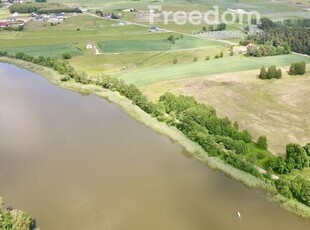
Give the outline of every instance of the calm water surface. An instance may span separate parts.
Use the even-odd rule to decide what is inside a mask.
[[[37,224],[43,230],[65,229],[82,230],[102,229],[107,230],[191,230],[219,229],[270,230],[278,229],[285,230],[310,230],[310,221],[299,218],[283,210],[266,199],[264,193],[257,189],[250,189],[218,172],[214,172],[197,160],[188,158],[179,146],[129,117],[117,106],[95,96],[85,96],[58,88],[39,76],[35,74],[8,64],[0,64],[0,194],[5,198],[7,205],[28,211],[36,218]],[[236,216],[238,210],[243,215],[240,221]]]

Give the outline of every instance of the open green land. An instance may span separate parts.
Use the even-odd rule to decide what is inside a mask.
[[[256,58],[246,57],[239,55],[231,57],[226,55],[226,57],[219,59],[213,59],[208,61],[202,60],[196,62],[178,63],[173,66],[171,58],[171,65],[161,65],[159,69],[158,66],[152,66],[118,74],[116,77],[120,78],[125,80],[125,82],[138,84],[139,85],[145,85],[162,81],[185,78],[198,77],[202,77],[207,75],[225,73],[242,71],[249,70],[258,69],[263,66],[268,66],[272,64],[279,66],[287,66],[294,62],[305,61],[310,64],[310,58],[294,54],[277,56]]]
[[[284,154],[286,144],[290,142],[304,144],[310,142],[310,125],[308,117],[310,113],[310,100],[308,96],[310,80],[310,67],[308,64],[308,71],[306,75],[301,77],[291,76],[285,74],[283,78],[279,80],[271,80],[264,81],[257,78],[258,70],[220,74],[197,78],[176,80],[161,82],[141,87],[144,93],[152,100],[157,101],[162,92],[169,92],[193,96],[199,101],[210,105],[216,109],[220,116],[224,117],[226,116],[233,120],[238,122],[241,127],[249,129],[256,139],[261,135],[266,135],[269,142],[270,149],[273,153]],[[287,67],[282,70],[287,71]]]

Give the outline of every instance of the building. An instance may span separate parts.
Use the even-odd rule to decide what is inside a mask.
[[[0,22],[0,28],[5,28],[9,27],[9,23],[6,21],[2,21],[4,22]]]
[[[90,43],[87,43],[86,45],[86,49],[92,49],[93,47],[94,46]]]
[[[158,28],[154,26],[151,26],[148,31],[151,32],[157,32],[158,30]]]

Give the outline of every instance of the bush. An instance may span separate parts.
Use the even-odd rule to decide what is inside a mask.
[[[33,221],[31,216],[27,213],[16,209],[4,210],[4,203],[2,198],[0,197],[1,202],[0,215],[0,229],[5,229],[10,230],[8,229],[17,230],[29,230],[32,226]]]
[[[268,69],[267,74],[267,79],[272,79],[277,77],[277,71],[276,66],[272,65],[274,66],[270,66]]]
[[[267,79],[267,72],[265,67],[262,67],[260,71],[259,78],[262,79]]]
[[[282,71],[280,67],[279,69],[278,67],[277,72],[276,78],[279,79],[282,77]]]
[[[167,39],[171,44],[175,44],[175,39],[174,35],[170,35]]]
[[[62,58],[66,60],[71,59],[71,55],[68,53],[63,53],[62,56]]]
[[[274,79],[272,78],[280,79],[282,76],[282,71],[279,67],[277,70],[276,66],[273,65],[268,68],[268,71],[266,71],[265,67],[262,67],[260,71],[259,78],[264,80],[265,79]]]
[[[173,64],[177,64],[178,63],[178,59],[176,58],[173,59]]]
[[[210,56],[206,56],[205,59],[206,61],[210,60]]]
[[[263,149],[261,150],[266,150],[268,149],[267,138],[264,136],[260,136],[258,139],[257,144],[256,144],[258,148]]]
[[[297,144],[288,144],[286,147],[286,153],[287,163],[291,165],[293,168],[298,169],[302,169],[309,166],[309,160],[306,152],[304,148]]]
[[[193,61],[196,62],[198,61],[198,57],[196,56],[194,56]]]
[[[309,158],[310,156],[310,143],[307,143],[304,148],[305,151]]]
[[[293,63],[290,68],[289,73],[291,75],[304,75],[306,71],[306,64],[305,62],[301,62],[299,63]]]
[[[268,165],[275,173],[282,174],[286,174],[290,173],[292,169],[289,163],[288,165],[286,161],[283,157],[279,156],[279,157],[274,158],[270,160],[269,159]]]

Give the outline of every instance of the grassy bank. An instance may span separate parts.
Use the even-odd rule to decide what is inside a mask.
[[[223,172],[250,187],[259,187],[265,189],[272,194],[275,194],[275,189],[274,187],[247,173],[239,170],[225,163],[218,158],[210,157],[208,155],[197,143],[191,141],[187,138],[178,130],[163,123],[159,122],[143,111],[137,106],[133,105],[132,101],[129,100],[118,93],[107,90],[104,90],[100,87],[93,85],[85,85],[77,83],[72,80],[65,82],[60,81],[61,76],[53,70],[30,63],[14,59],[4,58],[0,58],[0,61],[16,65],[22,68],[24,68],[37,73],[43,76],[54,84],[66,89],[82,93],[94,94],[100,97],[105,98],[114,103],[119,105],[124,111],[138,121],[146,125],[159,133],[167,136],[176,141],[187,151],[191,153],[194,157],[210,166],[212,169],[219,170]],[[289,208],[285,206],[285,208],[295,213],[306,217],[310,217],[310,212],[309,208],[295,201],[296,206],[289,206],[295,208]]]

